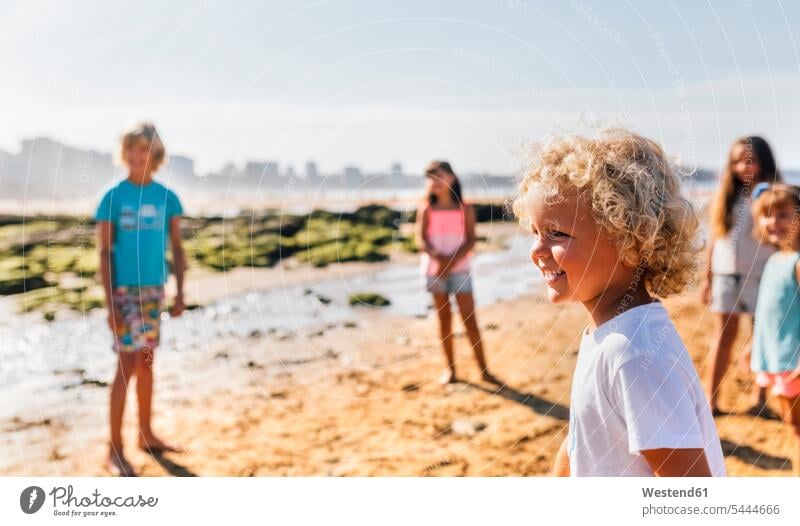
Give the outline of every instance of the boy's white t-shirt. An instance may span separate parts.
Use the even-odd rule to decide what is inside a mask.
[[[659,301],[633,308],[604,323],[591,332],[584,330],[572,385],[569,430],[567,440],[571,476],[653,476],[653,471],[640,451],[663,448],[704,448],[712,476],[726,476],[723,453],[712,415],[691,359],[666,310]]]

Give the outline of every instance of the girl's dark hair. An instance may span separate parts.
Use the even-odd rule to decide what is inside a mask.
[[[743,191],[745,185],[733,174],[731,156],[735,147],[739,145],[745,146],[748,155],[754,157],[760,166],[760,170],[752,182],[753,186],[762,182],[773,184],[782,181],[772,150],[766,140],[758,136],[741,137],[732,144],[726,165],[719,177],[720,185],[713,211],[711,224],[714,235],[718,237],[724,237],[729,232],[733,225],[733,207],[738,195]]]
[[[453,177],[453,182],[450,186],[452,198],[459,206],[463,206],[462,188],[459,180],[448,161],[432,161],[425,170],[426,177],[436,177],[437,171],[442,171],[449,174]],[[428,194],[428,201],[431,206],[437,203],[437,197],[432,194]]]

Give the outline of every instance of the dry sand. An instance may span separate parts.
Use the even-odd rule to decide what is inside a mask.
[[[157,365],[155,427],[166,438],[180,442],[188,452],[154,458],[129,446],[129,459],[145,475],[215,475],[238,476],[299,475],[545,475],[566,432],[571,376],[585,315],[580,305],[552,306],[537,295],[482,308],[479,314],[491,367],[508,385],[498,392],[481,382],[463,334],[456,339],[459,370],[466,382],[443,388],[435,382],[443,367],[433,318],[409,320],[368,312],[356,326],[339,326],[324,332],[276,342],[266,336],[247,340],[213,341],[201,350],[160,355]],[[107,388],[85,385],[64,391],[56,400],[41,400],[36,410],[0,422],[3,432],[0,447],[0,475],[103,475],[107,419]],[[717,418],[730,474],[758,476],[790,475],[789,448],[779,422],[735,414]],[[703,370],[712,319],[693,297],[686,296],[666,303],[698,369]],[[734,364],[723,386],[722,407],[739,413],[749,406],[750,377]],[[136,442],[135,394],[131,388],[124,427],[128,445]],[[274,358],[290,348],[297,359],[289,363]]]

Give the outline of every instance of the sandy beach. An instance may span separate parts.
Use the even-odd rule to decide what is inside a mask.
[[[443,367],[433,318],[394,317],[374,310],[366,311],[357,323],[345,323],[312,333],[255,335],[247,340],[218,338],[199,348],[157,356],[155,426],[165,438],[180,442],[187,452],[154,457],[136,449],[135,389],[130,389],[124,429],[131,461],[143,475],[254,476],[292,475],[515,476],[546,475],[567,428],[570,383],[585,314],[579,305],[552,306],[538,293],[481,308],[479,317],[492,370],[508,384],[498,391],[480,381],[459,322],[455,349],[464,382],[443,388],[435,382]],[[81,371],[62,371],[65,389],[48,400],[45,396],[1,422],[0,475],[60,476],[103,475],[102,462],[106,450],[107,388],[102,381],[82,381]],[[716,419],[731,476],[783,476],[792,474],[780,422],[742,415],[749,405],[750,376],[734,364],[723,386],[722,408],[732,413]],[[693,296],[688,295],[665,302],[699,371],[703,371],[712,318]]]

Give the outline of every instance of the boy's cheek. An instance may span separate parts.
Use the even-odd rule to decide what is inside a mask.
[[[570,252],[568,249],[568,244],[563,245],[556,245],[552,247],[550,251],[552,255],[553,260],[562,268],[564,268],[564,264],[569,264],[570,256]]]

